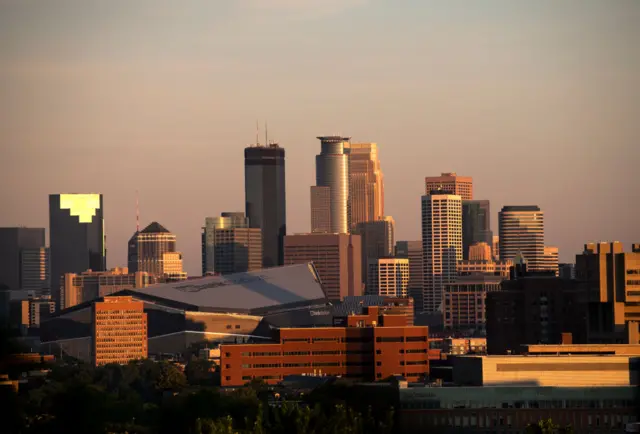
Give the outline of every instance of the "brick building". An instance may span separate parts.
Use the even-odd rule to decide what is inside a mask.
[[[279,383],[285,376],[294,375],[340,376],[367,381],[381,380],[393,375],[401,375],[411,382],[426,378],[429,372],[428,351],[428,327],[406,326],[406,318],[402,315],[381,315],[377,306],[366,308],[365,315],[349,315],[347,327],[295,328],[277,330],[276,343],[228,345],[221,346],[221,386],[241,386],[257,377],[270,384]]]

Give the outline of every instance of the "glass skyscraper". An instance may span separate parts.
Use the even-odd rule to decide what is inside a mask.
[[[249,228],[249,221],[242,212],[223,212],[220,217],[205,217],[205,225],[202,229],[202,275],[209,273],[215,273],[215,258],[216,244],[215,229],[222,229]]]
[[[484,242],[491,247],[493,242],[493,234],[490,225],[490,202],[487,200],[462,200],[462,222],[463,244],[463,260],[469,259],[469,247],[476,243]]]

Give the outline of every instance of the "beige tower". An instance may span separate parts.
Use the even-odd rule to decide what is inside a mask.
[[[431,177],[425,177],[425,192],[428,196],[433,190],[441,190],[450,194],[461,196],[462,200],[473,200],[473,185],[472,178],[459,176],[454,171],[449,173],[442,173],[441,176]]]
[[[378,155],[377,143],[348,143],[345,147],[345,151],[349,156],[349,194],[350,228],[354,228],[360,223],[381,220],[384,215],[384,187],[383,176]]]

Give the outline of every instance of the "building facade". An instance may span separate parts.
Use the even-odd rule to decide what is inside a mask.
[[[345,150],[348,145],[350,138],[339,136],[323,136],[318,138],[321,142],[321,153],[316,156],[316,187],[329,187],[329,200],[330,228],[329,233],[344,234],[349,233],[349,214],[348,210],[349,194],[349,157]]]
[[[457,276],[466,276],[478,274],[487,275],[499,276],[506,279],[510,277],[510,269],[513,265],[513,261],[498,261],[464,260],[457,263]]]
[[[176,246],[177,243],[176,236],[169,231],[163,226],[156,222],[153,222],[141,231],[138,232],[136,237],[137,253],[137,271],[149,273],[158,276],[163,276],[165,272],[164,261],[164,253],[173,253],[177,251]]]
[[[368,222],[362,222],[355,226],[353,233],[361,236],[362,244],[362,281],[369,285],[368,277],[369,263],[375,263],[376,259],[393,256],[394,252],[395,222],[391,216],[387,216],[380,220]]]
[[[492,251],[493,257],[496,261],[500,259],[500,251],[499,247],[500,245],[499,241],[500,239],[498,235],[494,235],[493,237],[492,246]]]
[[[49,288],[49,272],[48,251],[45,247],[45,229],[41,228],[7,227],[9,228],[0,228],[0,285],[6,285],[9,290],[44,290]]]
[[[552,246],[545,246],[544,248],[542,270],[552,272],[557,276],[559,275],[559,251],[558,247]]]
[[[214,271],[218,274],[228,274],[242,272],[255,271],[262,268],[264,256],[262,250],[264,246],[261,229],[246,227],[244,228],[219,228],[214,231],[215,252]]]
[[[468,247],[467,256],[468,261],[492,261],[492,257],[491,248],[486,242],[479,242],[475,243]]]
[[[517,253],[521,253],[528,265],[529,271],[540,271],[544,270],[544,214],[538,206],[505,206],[499,213],[499,247],[501,261],[513,260]]]
[[[395,256],[401,258],[409,258],[409,272],[408,295],[413,299],[416,312],[417,311],[422,311],[423,277],[422,246],[422,240],[416,240],[412,241],[400,241],[396,242],[395,251]]]
[[[486,329],[486,298],[488,293],[500,290],[502,278],[497,276],[475,275],[456,278],[456,282],[445,285],[444,293],[443,316],[443,322],[445,330],[451,330],[474,334],[484,333]]]
[[[442,312],[442,296],[445,285],[454,281],[456,277],[457,262],[462,260],[462,201],[460,196],[441,193],[434,190],[433,194],[422,196],[422,224],[423,270],[423,307],[425,312]]]
[[[80,273],[86,270],[101,271],[106,270],[106,241],[104,229],[103,204],[103,196],[99,194],[53,194],[49,196],[50,260],[51,271],[50,276],[52,284],[51,293],[55,302],[60,308],[61,288],[57,286],[64,274],[71,273]]]
[[[265,146],[256,145],[245,148],[244,152],[245,182],[245,212],[251,228],[258,228],[262,230],[263,254],[262,267],[273,267],[284,264],[283,241],[286,231],[286,202],[285,179],[285,150],[276,143],[266,143]]]
[[[360,223],[381,220],[384,216],[384,182],[376,143],[347,143],[345,145],[345,151],[349,157],[349,195],[350,227],[351,231]]]
[[[368,294],[392,297],[407,297],[408,293],[409,275],[409,258],[379,258],[369,263],[369,275],[367,281],[366,293]]]
[[[360,235],[338,234],[298,234],[285,236],[285,265],[298,264],[312,262],[320,277],[326,296],[332,301],[340,300],[347,296],[357,296],[362,295],[363,289],[361,267],[361,239]]]
[[[466,177],[458,176],[455,172],[443,173],[439,176],[425,178],[425,194],[429,195],[432,191],[441,190],[449,194],[460,196],[464,200],[473,200],[473,182],[471,177]]]
[[[462,200],[462,221],[463,243],[463,259],[469,259],[469,248],[476,243],[486,243],[490,249],[493,241],[493,234],[490,223],[490,202],[487,200]]]
[[[205,220],[205,225],[202,229],[201,239],[202,253],[202,275],[209,273],[215,273],[215,229],[249,228],[249,222],[247,217],[242,212],[224,212],[218,217],[207,217]]]
[[[119,296],[117,297],[104,297],[103,301],[94,303],[92,312],[93,320],[93,355],[93,362],[95,366],[99,366],[112,363],[125,364],[133,360],[144,359],[148,357],[147,328],[147,314],[143,312],[143,302],[135,301],[130,296]]]
[[[311,233],[331,233],[331,191],[330,187],[324,186],[310,186],[311,206]]]

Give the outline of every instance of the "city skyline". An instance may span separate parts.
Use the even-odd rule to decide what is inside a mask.
[[[420,238],[420,197],[424,192],[424,177],[451,171],[474,179],[474,197],[491,200],[493,232],[497,234],[497,211],[506,205],[535,204],[545,211],[545,243],[559,247],[561,262],[573,262],[587,241],[620,240],[628,247],[640,234],[633,218],[640,212],[637,196],[638,175],[632,163],[639,160],[637,115],[640,111],[636,82],[637,57],[627,55],[640,34],[636,24],[640,11],[637,3],[620,3],[615,9],[596,2],[506,6],[502,1],[459,8],[453,5],[413,4],[400,14],[395,6],[362,1],[362,6],[330,11],[274,7],[258,19],[256,9],[207,6],[178,9],[165,3],[154,5],[152,19],[146,18],[153,5],[145,1],[127,10],[113,4],[111,11],[123,21],[117,26],[101,18],[100,9],[77,8],[70,14],[71,2],[55,6],[0,2],[0,53],[7,67],[0,70],[6,92],[0,102],[0,183],[0,203],[11,204],[0,213],[0,226],[42,227],[48,229],[47,195],[56,193],[90,192],[103,193],[109,268],[125,265],[127,241],[135,230],[135,189],[140,191],[141,224],[159,221],[173,229],[189,275],[200,274],[200,228],[205,217],[243,209],[242,148],[253,141],[255,116],[269,120],[270,134],[287,149],[287,233],[309,232],[309,187],[313,185],[318,134],[336,131],[351,135],[356,142],[377,142],[385,175],[385,214],[395,216],[398,241]],[[330,53],[335,61],[349,61],[345,68],[321,68]],[[283,24],[298,37],[284,39],[273,29]],[[77,20],[80,13],[87,27],[70,26],[68,19]],[[216,42],[221,32],[228,34],[228,47]],[[375,29],[381,21],[391,30],[380,35]],[[353,38],[344,39],[347,23]],[[253,72],[258,65],[265,66],[255,78]]]

